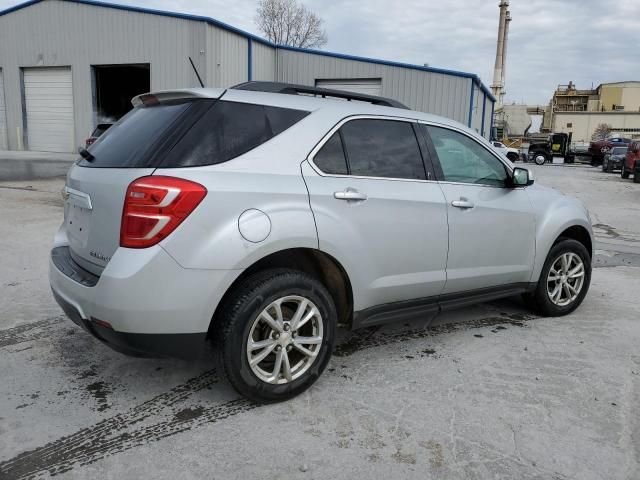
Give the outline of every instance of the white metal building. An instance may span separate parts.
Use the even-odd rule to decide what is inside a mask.
[[[385,96],[398,100],[413,109],[443,115],[468,125],[488,138],[490,134],[495,100],[488,88],[473,74],[305,49],[279,46],[211,18],[152,10],[87,0],[34,0],[0,12],[0,149],[70,152],[76,150],[96,124],[118,118],[129,108],[130,97],[147,91],[200,86],[189,61],[191,57],[206,87],[226,87],[251,80],[275,81],[328,87]]]

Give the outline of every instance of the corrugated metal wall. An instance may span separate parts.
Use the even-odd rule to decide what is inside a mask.
[[[17,128],[23,129],[22,102],[20,72],[21,67],[54,66],[70,66],[72,70],[74,102],[76,144],[85,138],[94,125],[92,90],[91,65],[146,63],[151,65],[151,90],[200,86],[187,58],[191,56],[207,86],[226,86],[247,80],[247,40],[240,35],[217,28],[203,22],[60,1],[49,0],[0,17],[0,66],[4,71],[9,149],[15,149],[19,146]]]
[[[339,58],[306,52],[278,49],[277,55],[278,67],[278,81],[310,85],[315,85],[316,79],[337,79],[382,78],[382,95],[401,101],[411,108],[448,117],[467,124],[469,111],[471,79],[443,74],[348,59]]]
[[[254,41],[252,41],[252,64],[253,68],[252,75],[252,80],[271,81],[276,80],[276,48]]]
[[[21,144],[20,134],[24,136],[22,97],[20,76],[22,67],[68,66],[72,69],[76,144],[85,138],[94,125],[91,65],[126,64],[150,64],[151,90],[157,90],[198,86],[197,79],[187,60],[191,56],[206,86],[226,87],[252,79],[315,85],[316,80],[378,78],[382,81],[382,95],[399,100],[414,109],[449,117],[467,125],[469,120],[472,78],[423,70],[371,60],[344,58],[332,54],[273,47],[232,28],[217,25],[215,21],[201,17],[177,16],[173,14],[156,14],[138,9],[133,11],[127,7],[110,8],[74,2],[47,0],[0,16],[0,66],[4,74],[8,143],[9,149],[18,149]],[[482,131],[482,104],[485,94],[475,85],[471,119],[473,128]],[[485,136],[489,135],[491,101],[485,108]]]

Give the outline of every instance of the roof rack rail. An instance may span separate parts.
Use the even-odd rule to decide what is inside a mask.
[[[353,100],[358,101],[368,102],[375,105],[393,107],[395,108],[408,109],[407,106],[395,100],[377,96],[347,92],[348,91],[321,88],[309,86],[276,82],[258,81],[250,81],[230,87],[233,89],[297,95],[304,94],[318,96],[325,98],[341,98],[349,101]]]

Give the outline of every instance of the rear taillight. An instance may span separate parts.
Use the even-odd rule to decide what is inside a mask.
[[[207,191],[205,187],[197,183],[179,178],[163,176],[150,176],[137,179],[130,184],[127,190],[124,205],[120,236],[120,246],[131,248],[145,248],[156,244],[168,236],[183,220],[189,216],[206,195]]]
[[[96,139],[95,137],[89,137],[91,138],[87,138],[85,142],[85,146],[87,147],[95,143]]]

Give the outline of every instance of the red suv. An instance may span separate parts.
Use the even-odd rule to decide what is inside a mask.
[[[640,140],[634,140],[629,145],[624,161],[622,165],[621,176],[624,179],[628,178],[632,173],[634,176],[634,183],[640,183]]]

